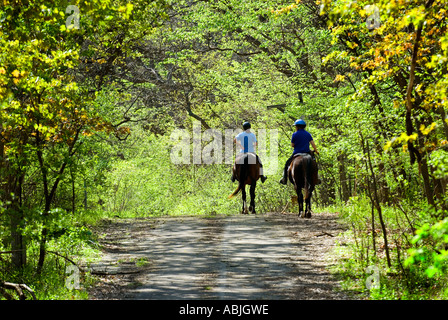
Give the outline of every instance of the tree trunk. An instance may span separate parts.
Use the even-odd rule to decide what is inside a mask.
[[[422,176],[424,184],[424,191],[429,205],[435,206],[434,196],[432,188],[431,189],[430,179],[428,167],[426,159],[426,157],[423,157],[419,163],[419,170]]]
[[[372,180],[373,197],[372,198],[374,203],[373,203],[378,213],[379,219],[381,226],[382,230],[386,256],[387,262],[389,269],[391,266],[391,261],[390,257],[388,244],[387,231],[383,218],[381,205],[378,193],[378,188],[376,178],[373,167],[370,154],[370,149],[368,141],[364,141],[362,133],[360,132],[361,141],[363,149],[364,154],[367,155],[367,161],[371,176]],[[372,236],[374,240],[374,235],[372,235]],[[372,224],[373,226],[373,221]]]
[[[339,171],[339,175],[341,186],[342,191],[341,193],[342,199],[344,202],[348,201],[350,196],[349,189],[347,181],[346,162],[347,156],[343,153],[337,157],[339,165],[338,164]]]
[[[447,116],[445,111],[443,107],[440,107],[436,109],[436,113],[437,112],[440,114],[442,122],[444,132],[445,136],[445,139],[448,140],[448,123],[446,122]]]
[[[48,173],[48,168],[44,162],[44,159],[42,149],[37,148],[37,156],[39,165],[42,175],[43,188],[45,201],[45,205],[43,215],[43,227],[41,237],[39,252],[39,258],[37,266],[37,273],[40,274],[43,267],[46,254],[46,247],[48,231],[47,224],[47,220],[51,206],[56,194],[57,189],[61,180],[65,170],[69,162],[69,158],[71,158],[75,153],[74,147],[79,137],[79,134],[82,128],[83,127],[79,127],[75,135],[73,143],[69,148],[68,153],[68,157],[61,165],[57,173],[57,176],[50,189]],[[36,136],[39,142],[39,135]]]
[[[76,199],[75,182],[75,175],[72,168],[70,168],[71,182],[72,186],[72,195],[71,204],[72,208],[71,209],[73,214],[75,213],[76,205]]]
[[[412,58],[410,67],[409,80],[406,92],[406,132],[408,136],[412,135],[414,127],[412,121],[412,113],[413,107],[412,92],[414,88],[415,74],[415,70],[417,66],[417,59],[420,42],[422,36],[423,24],[421,22],[416,31],[416,36],[412,54]],[[429,204],[433,206],[435,205],[433,195],[431,191],[430,181],[427,163],[425,155],[422,155],[415,147],[412,141],[408,141],[408,147],[412,164],[413,162],[414,164],[416,157],[418,162],[420,172],[423,178],[425,195]],[[425,7],[427,8],[431,6],[434,1],[433,0],[429,0]],[[420,139],[420,133],[417,129],[418,134]]]
[[[367,146],[367,152],[369,165],[372,176],[373,181],[374,199],[375,197],[376,208],[378,212],[379,218],[383,233],[384,242],[387,261],[388,266],[390,269],[391,265],[391,261],[389,251],[386,226],[383,220],[383,218],[382,211],[380,201],[378,196],[378,192],[377,187],[376,178],[374,173],[370,155],[369,144],[368,146],[368,141],[366,141]]]
[[[7,191],[6,195],[9,203],[7,206],[7,213],[9,214],[10,222],[11,248],[12,253],[11,260],[15,268],[22,269],[26,263],[26,244],[21,230],[24,222],[24,215],[21,207],[22,189],[24,174],[13,175],[9,174],[8,182],[6,187]]]
[[[9,218],[11,252],[12,254],[11,258],[13,266],[17,269],[21,270],[26,263],[26,244],[21,229],[23,227],[24,219],[24,214],[21,207],[22,197],[22,187],[25,174],[24,170],[20,169],[14,170],[10,165],[10,159],[7,159],[3,138],[0,136],[0,197],[6,209],[6,214]],[[0,123],[0,135],[2,130],[2,127]],[[18,163],[19,168],[24,167],[19,164]],[[20,156],[17,157],[19,160]]]

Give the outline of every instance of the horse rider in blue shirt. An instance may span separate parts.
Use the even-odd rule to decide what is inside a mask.
[[[237,135],[234,139],[234,141],[240,149],[240,154],[249,153],[254,153],[260,165],[260,179],[263,184],[267,178],[267,177],[263,175],[263,169],[261,161],[258,156],[255,152],[255,148],[257,145],[257,141],[256,137],[254,133],[250,132],[251,124],[247,121],[243,123],[243,129],[244,131]],[[235,179],[232,173],[232,177],[231,179],[233,183]]]
[[[287,184],[287,171],[295,155],[299,153],[306,153],[311,155],[313,159],[313,164],[315,171],[315,184],[320,184],[320,181],[317,177],[317,164],[315,160],[314,154],[315,153],[319,154],[318,150],[310,133],[305,130],[306,122],[301,119],[297,119],[294,124],[296,128],[296,132],[293,133],[291,140],[291,145],[294,149],[292,156],[288,159],[285,165],[282,178],[279,182],[285,185]],[[310,143],[314,150],[314,153],[310,151]]]

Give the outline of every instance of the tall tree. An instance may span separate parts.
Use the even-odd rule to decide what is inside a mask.
[[[1,159],[2,199],[7,205],[7,213],[10,217],[11,243],[14,264],[21,268],[25,262],[26,247],[20,231],[23,227],[25,212],[22,207],[22,188],[24,176],[31,163],[37,163],[41,174],[41,184],[44,198],[43,215],[43,228],[40,245],[39,272],[43,266],[46,250],[47,230],[46,223],[56,192],[66,170],[71,164],[82,141],[96,131],[115,131],[117,135],[126,134],[127,128],[114,126],[103,118],[94,108],[94,103],[96,90],[77,84],[78,78],[75,71],[88,52],[97,51],[95,47],[90,49],[89,44],[110,41],[103,49],[116,59],[115,51],[125,52],[129,46],[127,37],[118,38],[114,31],[117,25],[126,25],[131,18],[134,6],[124,1],[94,1],[86,2],[76,1],[70,4],[65,1],[19,1],[4,1],[4,6],[0,10],[0,123]],[[153,19],[159,15],[161,1],[156,1],[150,10],[140,1],[137,5],[141,9],[132,18],[139,19],[145,16]]]

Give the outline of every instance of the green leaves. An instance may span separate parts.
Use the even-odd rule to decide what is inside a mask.
[[[102,118],[91,106],[96,97],[96,87],[85,86],[85,77],[79,73],[79,62],[87,61],[80,49],[99,42],[108,36],[112,39],[110,45],[102,48],[104,57],[95,60],[104,61],[109,58],[108,53],[116,60],[134,45],[131,36],[140,37],[144,31],[145,23],[134,23],[131,35],[127,34],[129,22],[134,16],[137,5],[141,8],[144,2],[138,1],[131,4],[126,1],[76,1],[71,5],[73,10],[66,13],[67,1],[61,0],[51,2],[40,0],[23,2],[3,0],[4,6],[0,7],[0,126],[1,159],[0,173],[2,181],[7,181],[6,187],[13,187],[7,184],[12,181],[20,181],[17,192],[14,188],[14,193],[22,194],[23,182],[29,170],[34,169],[32,195],[27,193],[23,202],[21,198],[14,199],[11,207],[23,210],[23,220],[30,213],[22,208],[29,206],[39,206],[45,219],[53,214],[52,208],[59,187],[66,177],[65,170],[73,164],[72,158],[80,151],[81,139],[84,143],[93,133],[101,131],[110,132],[114,130],[113,126]],[[52,228],[52,222],[57,223],[63,219],[58,215],[52,219],[42,221],[42,231]],[[80,11],[80,28],[69,25],[71,13]],[[40,273],[45,255],[45,237],[41,237],[39,267]],[[164,1],[154,1],[151,7],[155,16]],[[128,128],[121,127],[116,130],[117,134],[128,134]],[[134,17],[139,18],[145,16],[141,12]],[[90,53],[96,54],[100,51],[95,48]]]
[[[442,179],[448,177],[448,152],[443,149],[439,149],[431,153],[431,158],[429,161],[430,165],[432,165],[434,169],[434,174],[438,179]]]
[[[419,247],[408,250],[409,257],[405,261],[405,266],[410,267],[410,266],[422,264],[425,268],[425,274],[430,278],[431,278],[437,275],[442,275],[446,270],[448,259],[448,250],[446,249],[448,246],[448,217],[432,225],[426,223],[419,228],[416,233],[411,242]]]

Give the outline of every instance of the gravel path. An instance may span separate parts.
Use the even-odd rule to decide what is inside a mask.
[[[337,235],[344,230],[336,221],[335,215],[327,214],[316,214],[310,219],[299,219],[296,214],[269,213],[260,215],[245,215],[205,217],[170,217],[109,221],[98,230],[104,250],[102,261],[90,266],[101,281],[90,293],[90,299],[149,299],[153,300],[214,299],[236,300],[243,299],[255,300],[264,299],[278,300],[291,299],[348,299],[349,297],[339,290],[337,280],[329,273],[328,268],[332,262],[330,254]]]

